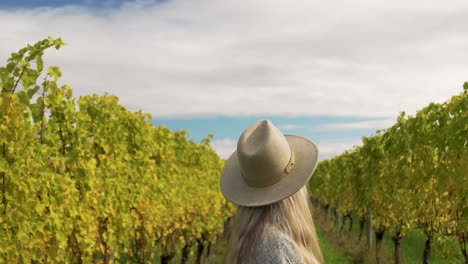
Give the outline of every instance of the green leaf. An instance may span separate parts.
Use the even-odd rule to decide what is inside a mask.
[[[35,206],[35,210],[39,215],[43,215],[42,214],[44,210],[44,207],[41,203],[37,203]]]
[[[40,87],[37,85],[35,85],[35,86],[27,91],[27,93],[30,99],[31,98],[32,98],[39,89]]]
[[[8,168],[8,164],[6,160],[7,159],[1,158],[0,159],[0,172],[6,172]]]
[[[6,70],[11,73],[15,68],[16,67],[16,63],[12,62],[9,62],[6,67]]]
[[[30,109],[31,107],[33,121],[36,123],[40,121],[41,120],[42,110],[42,97],[39,97],[36,101],[36,103],[30,105]]]
[[[43,60],[41,56],[38,56],[36,60],[37,70],[38,72],[42,72],[43,68]]]
[[[49,67],[47,75],[53,77],[55,82],[57,82],[57,81],[62,75],[60,68],[55,66],[50,66],[52,67]]]
[[[25,105],[29,106],[30,102],[30,98],[28,94],[24,91],[21,91],[17,92],[17,94],[18,97],[20,102]]]
[[[48,244],[47,250],[48,248],[47,255],[50,259],[55,260],[57,256],[58,248],[58,247],[57,243],[53,243],[49,245]]]
[[[27,90],[31,86],[35,84],[38,76],[37,72],[34,70],[29,68],[25,68],[27,69],[24,69],[24,72],[21,78],[21,83],[23,87],[23,89]]]

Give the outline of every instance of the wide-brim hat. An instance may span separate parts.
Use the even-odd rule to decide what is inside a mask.
[[[228,158],[222,171],[220,183],[221,191],[226,199],[240,206],[255,207],[271,204],[287,198],[301,189],[308,181],[316,168],[319,154],[317,146],[313,142],[306,138],[294,135],[284,135],[268,120],[261,120],[245,130],[239,139],[236,151]]]

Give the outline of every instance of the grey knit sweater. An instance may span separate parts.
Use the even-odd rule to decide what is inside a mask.
[[[302,264],[301,259],[296,245],[294,241],[289,238],[286,234],[276,228],[267,226],[259,239],[256,247],[255,264]]]

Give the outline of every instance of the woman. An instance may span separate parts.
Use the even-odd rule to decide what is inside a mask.
[[[232,225],[228,258],[228,263],[253,263],[264,264],[303,263],[308,264],[322,263],[323,261],[310,211],[308,191],[306,185],[317,164],[318,158],[318,150],[315,144],[306,138],[292,135],[283,135],[269,120],[262,120],[245,130],[239,139],[237,149],[226,162],[221,177],[221,190],[225,198],[239,206]]]

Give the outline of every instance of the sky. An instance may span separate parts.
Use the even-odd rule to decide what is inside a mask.
[[[133,111],[140,110],[151,113],[154,125],[165,125],[174,130],[187,129],[191,140],[199,141],[210,133],[214,135],[211,146],[225,159],[235,150],[238,138],[244,129],[261,119],[270,119],[283,133],[305,136],[318,144],[321,159],[328,159],[360,143],[362,138],[392,125],[401,111],[412,114],[432,102],[442,102],[461,92],[463,83],[468,80],[467,48],[468,42],[468,2],[464,0],[444,1],[391,1],[237,0],[164,0],[122,1],[75,0],[69,1],[47,0],[0,0],[0,7],[0,65],[4,65],[10,53],[49,36],[60,37],[68,44],[58,51],[49,49],[44,56],[46,64],[59,66],[63,74],[61,81],[73,87],[75,96],[110,93],[118,96],[122,105]]]

